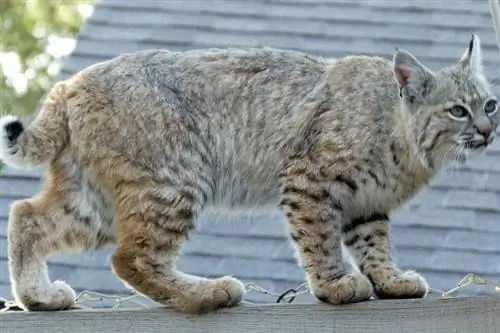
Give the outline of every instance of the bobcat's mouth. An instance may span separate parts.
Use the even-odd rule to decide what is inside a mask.
[[[464,142],[460,145],[458,145],[457,149],[454,156],[455,161],[461,164],[467,162],[471,156],[471,155],[482,154],[488,145],[488,142],[485,140],[469,140],[471,141]]]
[[[471,151],[477,151],[477,150],[481,151],[488,147],[491,143],[492,144],[495,138],[495,134],[488,135],[488,137],[484,137],[483,135],[477,135],[470,133],[461,134],[457,143],[462,147]]]
[[[475,150],[479,149],[483,149],[487,147],[488,146],[488,142],[485,140],[481,140],[483,141],[469,141],[464,143],[464,147],[468,149]]]

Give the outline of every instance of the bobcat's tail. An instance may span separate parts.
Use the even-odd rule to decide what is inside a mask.
[[[489,0],[490,13],[492,17],[493,21],[494,28],[497,41],[497,44],[500,50],[500,0]]]
[[[0,160],[4,163],[13,167],[19,168],[32,166],[36,166],[47,163],[54,159],[59,152],[66,146],[69,141],[66,100],[67,100],[65,83],[56,83],[47,96],[39,113],[30,125],[26,128],[17,116],[7,115],[0,118]]]

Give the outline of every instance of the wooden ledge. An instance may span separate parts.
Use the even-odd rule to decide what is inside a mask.
[[[304,303],[242,305],[229,309],[222,309],[214,313],[199,315],[184,315],[165,308],[76,310],[56,312],[8,312],[0,314],[0,333],[64,333],[68,332],[75,333],[122,333],[126,332],[157,333],[161,332],[190,333],[244,332],[261,333],[281,332],[290,333],[316,332],[321,333],[388,333],[396,332],[415,333],[491,333],[500,332],[500,297],[495,296],[447,299],[378,300],[340,306],[333,306],[325,304],[302,304]]]

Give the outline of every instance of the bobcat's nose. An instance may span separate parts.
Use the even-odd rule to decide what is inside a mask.
[[[486,141],[489,141],[492,136],[492,127],[485,129],[478,129],[478,133],[482,135]]]
[[[474,127],[479,134],[483,136],[484,140],[489,144],[493,140],[494,136],[492,125],[490,121],[490,120],[485,117],[477,121]]]

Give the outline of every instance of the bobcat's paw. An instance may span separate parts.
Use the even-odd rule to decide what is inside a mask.
[[[205,313],[214,311],[220,308],[237,306],[242,300],[245,292],[243,283],[236,279],[229,276],[225,276],[217,279],[207,279],[195,278],[192,284],[186,284],[186,290],[180,290],[181,294],[177,297],[171,298],[169,303],[177,309],[186,313]]]
[[[313,283],[312,286],[313,293],[320,301],[336,305],[340,304],[353,303],[368,300],[373,294],[373,287],[369,280],[363,275],[359,273],[350,273],[352,274],[347,274],[335,280],[329,281],[318,281]]]
[[[28,311],[48,311],[67,310],[74,306],[76,295],[72,288],[62,281],[54,281],[45,293],[34,296],[28,294],[20,295],[19,300],[19,306]]]
[[[408,298],[423,298],[428,294],[429,288],[425,279],[418,274],[412,271],[408,271],[400,274],[391,274],[383,272],[375,273],[370,274],[374,283],[375,294],[381,299]]]

